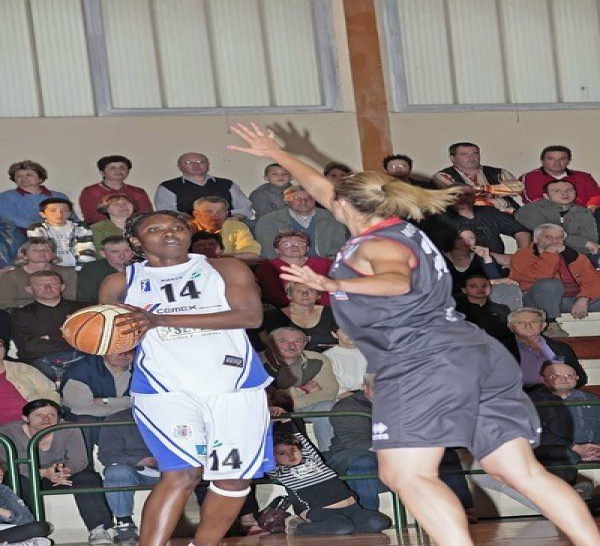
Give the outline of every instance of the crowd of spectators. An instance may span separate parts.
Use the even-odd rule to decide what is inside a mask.
[[[569,336],[559,323],[561,312],[580,320],[600,308],[599,186],[590,174],[569,169],[571,151],[563,146],[549,146],[540,153],[541,167],[516,178],[506,169],[481,164],[478,145],[461,141],[449,147],[450,166],[439,170],[430,181],[413,175],[413,159],[400,153],[383,158],[382,171],[403,182],[429,189],[456,187],[457,200],[448,210],[418,223],[444,254],[459,312],[510,349],[523,370],[523,386],[536,400],[583,398],[578,389],[587,383],[586,373],[568,345],[552,338]],[[123,235],[124,224],[133,214],[154,209],[146,190],[125,183],[133,164],[127,157],[115,155],[97,160],[101,182],[85,187],[76,200],[46,187],[47,169],[29,159],[11,165],[7,174],[17,187],[0,193],[0,431],[11,437],[22,451],[32,433],[57,423],[62,418],[80,422],[131,420],[129,388],[132,354],[96,358],[73,349],[62,338],[59,327],[70,313],[97,302],[102,279],[125,268],[135,255]],[[344,226],[318,204],[279,164],[266,165],[263,182],[247,196],[236,182],[211,174],[209,158],[199,152],[182,153],[176,164],[181,175],[156,185],[154,208],[187,213],[193,236],[190,251],[215,259],[228,255],[243,261],[254,270],[265,309],[263,325],[249,336],[274,380],[269,392],[273,416],[288,412],[371,411],[372,387],[364,378],[368,362],[334,320],[328,294],[279,278],[283,266],[295,264],[326,274],[348,234]],[[43,487],[101,484],[91,465],[94,446],[98,446],[106,486],[154,484],[160,475],[155,462],[133,425],[103,429],[73,429],[44,439],[41,476]],[[313,426],[319,455],[305,438],[305,424],[296,420],[280,439],[281,457],[277,479],[287,478],[289,468],[311,460],[327,482],[335,473],[376,474],[378,465],[370,444],[370,418],[306,418]],[[598,420],[582,410],[566,416],[547,412],[541,416],[548,427],[539,455],[544,460],[586,461],[600,459]],[[138,535],[133,520],[133,491],[96,496],[75,496],[92,545],[131,541]],[[384,528],[389,522],[376,516],[383,484],[374,479],[349,481],[359,507],[375,513],[355,513],[354,502],[342,497],[349,491],[335,484],[333,498],[346,503],[337,522],[343,529],[364,528],[351,518],[371,517],[364,529]],[[449,475],[446,480],[468,513],[473,504],[463,476]],[[296,519],[288,531],[306,535],[336,527],[331,521],[310,528]],[[323,171],[332,182],[353,172],[346,164],[330,162]],[[253,533],[258,527],[253,501],[241,518]],[[455,451],[449,448],[441,466],[451,470],[460,466]],[[578,427],[586,418],[586,430],[570,430],[565,424],[570,418]],[[12,339],[16,359],[6,357]],[[291,479],[290,495],[299,484]],[[330,466],[319,467],[322,456]],[[20,480],[28,482],[25,469]]]

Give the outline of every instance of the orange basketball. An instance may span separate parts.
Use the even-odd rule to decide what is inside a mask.
[[[137,345],[140,340],[138,332],[122,333],[132,328],[131,324],[120,327],[115,324],[120,316],[130,312],[126,309],[113,305],[95,305],[84,308],[69,316],[64,323],[61,330],[64,338],[71,346],[85,353],[100,355],[124,353]]]

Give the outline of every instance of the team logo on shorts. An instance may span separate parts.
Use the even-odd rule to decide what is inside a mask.
[[[173,434],[175,438],[191,438],[193,433],[192,428],[190,425],[176,425],[173,430]]]
[[[337,292],[332,292],[330,293],[336,301],[347,301],[349,298],[347,293],[343,291],[335,291]]]
[[[390,435],[386,433],[388,428],[385,424],[381,423],[374,423],[372,427],[372,440],[388,440]]]
[[[198,444],[197,443],[196,448],[197,455],[202,456],[207,454],[207,445],[205,444]]]

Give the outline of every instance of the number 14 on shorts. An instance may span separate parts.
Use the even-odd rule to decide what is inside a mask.
[[[211,471],[217,471],[221,470],[225,467],[228,467],[233,470],[236,470],[240,469],[243,463],[240,457],[239,451],[237,448],[229,449],[229,446],[219,446],[213,449],[208,456],[209,462],[209,467]],[[226,449],[222,448],[226,447]]]

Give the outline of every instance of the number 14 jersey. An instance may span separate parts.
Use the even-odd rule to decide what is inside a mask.
[[[148,331],[137,349],[131,388],[132,393],[145,394],[164,392],[183,392],[213,394],[265,387],[271,380],[251,345],[243,329],[224,329],[218,330],[176,327],[158,327]],[[190,254],[186,263],[165,267],[148,267],[146,262],[134,263],[126,268],[126,290],[125,303],[142,308],[151,313],[169,315],[220,313],[230,310],[225,294],[225,285],[221,276],[202,255]]]

